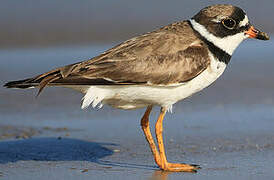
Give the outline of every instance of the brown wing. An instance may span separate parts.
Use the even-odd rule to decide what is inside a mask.
[[[121,44],[90,60],[62,67],[28,80],[29,82],[34,84],[37,83],[40,88],[40,92],[47,84],[56,85],[111,85],[136,84],[159,85],[167,85],[189,81],[198,75],[209,66],[209,62],[208,51],[202,41],[199,40],[187,22],[183,21],[166,26],[160,29],[129,40]]]
[[[75,69],[77,73],[72,73],[66,78],[55,81],[53,82],[63,82],[71,80],[74,81],[79,78],[93,81],[94,80],[108,82],[108,84],[138,84],[161,85],[166,85],[179,83],[188,81],[199,75],[202,71],[206,69],[209,64],[209,60],[208,55],[206,49],[200,46],[191,46],[186,49],[175,53],[163,55],[151,55],[147,57],[143,58],[137,58],[129,60],[127,58],[126,60],[114,61],[111,59],[107,59],[104,61],[99,61],[82,67],[78,65],[74,65]]]

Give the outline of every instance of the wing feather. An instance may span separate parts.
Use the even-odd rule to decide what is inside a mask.
[[[188,81],[194,78],[207,68],[210,62],[207,46],[195,35],[195,33],[186,21],[175,23],[160,29],[129,40],[121,44],[90,60],[69,66],[65,69],[72,69],[64,80],[68,81],[72,76],[75,82],[77,78],[92,79],[101,79],[108,80],[114,84],[134,84],[163,85],[175,84]],[[62,79],[57,81],[61,83]]]
[[[29,79],[22,84],[21,87],[26,87],[28,83],[40,87],[39,94],[46,85],[132,85],[136,84],[155,85],[159,86],[176,84],[189,81],[197,76],[207,68],[210,63],[207,46],[199,39],[187,21],[174,23],[152,32],[133,38],[118,45],[100,55],[89,60],[65,66],[40,75],[36,77]],[[14,83],[11,83],[12,86],[17,86]]]

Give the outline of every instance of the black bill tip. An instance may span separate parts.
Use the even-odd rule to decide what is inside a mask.
[[[268,34],[264,32],[260,32],[258,33],[256,38],[260,40],[269,40],[270,38]]]

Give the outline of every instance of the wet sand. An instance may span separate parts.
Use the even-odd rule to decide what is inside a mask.
[[[247,41],[236,51],[228,68],[222,77],[213,85],[190,98],[176,104],[172,114],[167,114],[164,124],[164,134],[168,161],[200,164],[203,168],[195,174],[187,173],[165,173],[158,170],[154,163],[151,153],[142,133],[139,121],[145,109],[141,109],[132,111],[116,110],[106,106],[99,110],[90,109],[80,110],[81,94],[72,90],[63,88],[47,88],[38,99],[35,98],[36,90],[15,90],[0,88],[0,178],[11,179],[172,179],[272,179],[274,175],[273,167],[274,151],[274,91],[273,70],[274,64],[272,53],[274,45],[274,41],[266,42]],[[2,50],[0,54],[0,85],[9,80],[25,78],[48,70],[52,68],[83,60],[91,57],[110,47],[112,45],[99,47],[61,47],[42,49],[24,49]],[[159,108],[155,108],[151,116],[152,125],[154,124]]]

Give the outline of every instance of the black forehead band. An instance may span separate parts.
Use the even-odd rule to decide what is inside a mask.
[[[240,21],[244,20],[246,13],[241,9],[237,7],[235,7],[235,9],[232,14],[231,17],[232,18],[236,21],[238,22],[236,23],[242,22]]]

